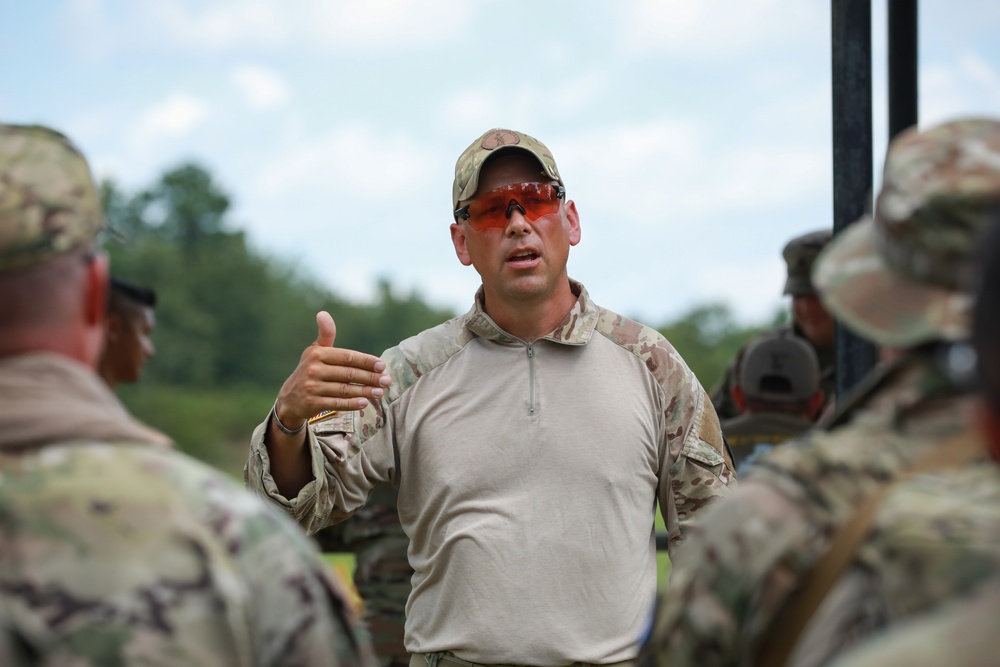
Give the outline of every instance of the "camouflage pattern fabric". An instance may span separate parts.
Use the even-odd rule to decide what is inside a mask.
[[[994,580],[967,598],[955,601],[932,613],[876,636],[855,650],[845,654],[832,663],[832,667],[939,667],[943,665],[950,667],[986,667],[995,664],[1000,653],[1000,635],[997,631],[997,620],[1000,616],[1000,580]]]
[[[551,151],[540,141],[524,133],[505,129],[496,128],[488,131],[478,138],[461,154],[456,163],[455,178],[453,185],[453,208],[457,208],[458,202],[471,198],[477,190],[479,173],[483,164],[496,150],[512,148],[529,152],[541,163],[544,173],[540,173],[538,177],[551,179],[564,185]]]
[[[55,131],[44,127],[0,124],[0,272],[44,261],[90,242],[105,224],[98,194],[85,159],[67,138]]]
[[[812,345],[810,341],[792,324],[785,324],[765,333],[743,345],[726,368],[721,378],[713,387],[710,393],[711,400],[721,421],[725,421],[736,417],[742,413],[731,397],[731,387],[737,383],[738,371],[741,360],[747,348],[759,339],[770,337],[778,337],[795,336]],[[836,375],[835,350],[831,348],[820,349],[813,346],[820,363],[820,383],[826,397],[825,406],[830,406],[835,399],[836,389]]]
[[[48,664],[85,665],[230,665],[234,666],[325,665],[371,667],[371,651],[361,640],[343,594],[307,537],[288,518],[209,467],[144,437],[107,387],[88,367],[55,354],[23,354],[0,361],[0,494],[0,604],[24,642]],[[42,423],[38,430],[26,434],[20,423]]]
[[[866,339],[885,345],[907,348],[935,340],[962,340],[968,337],[975,270],[974,253],[986,231],[993,225],[1000,201],[1000,122],[989,119],[963,119],[924,130],[910,129],[894,139],[887,152],[882,185],[873,214],[850,225],[817,258],[812,277],[828,310],[842,323]]]
[[[674,562],[671,578],[641,657],[642,665],[676,666],[752,665],[760,640],[801,577],[823,553],[833,531],[874,488],[907,467],[940,440],[965,430],[973,399],[953,387],[929,355],[911,357],[887,374],[848,424],[831,432],[814,431],[802,442],[777,448],[751,468],[732,497],[712,508]],[[979,464],[919,477],[897,486],[880,508],[874,532],[857,555],[857,563],[827,600],[794,653],[793,664],[820,664],[842,648],[892,623],[919,613],[976,586],[1000,568],[1000,467]]]
[[[366,504],[348,520],[320,531],[315,536],[326,551],[349,552],[355,555],[354,584],[364,603],[364,620],[380,667],[404,667],[409,664],[409,654],[404,647],[405,606],[411,589],[410,580],[413,574],[406,555],[410,541],[401,527],[397,507],[398,491],[389,484],[380,484],[374,488]]]

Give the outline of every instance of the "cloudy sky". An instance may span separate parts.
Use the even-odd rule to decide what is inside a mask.
[[[379,276],[458,312],[467,309],[479,276],[457,262],[448,236],[454,159],[473,139],[491,127],[512,127],[536,136],[552,149],[581,215],[583,239],[570,255],[570,270],[602,305],[657,325],[698,303],[724,301],[746,322],[767,318],[783,305],[781,247],[790,236],[832,225],[829,2],[822,0],[146,0],[67,0],[36,2],[6,1],[0,9],[1,119],[7,122],[41,122],[65,131],[84,149],[99,177],[112,177],[127,189],[144,186],[166,169],[191,158],[207,166],[234,200],[233,219],[261,250],[288,259],[341,294],[366,300]],[[1000,114],[1000,5],[996,0],[920,0],[920,125],[968,114]],[[886,138],[885,0],[874,0],[873,18],[875,156],[880,164]]]

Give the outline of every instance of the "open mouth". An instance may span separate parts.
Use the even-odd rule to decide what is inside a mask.
[[[513,255],[508,259],[508,263],[516,265],[519,264],[525,264],[530,263],[538,259],[539,255],[533,252],[527,251],[524,252],[520,252]]]

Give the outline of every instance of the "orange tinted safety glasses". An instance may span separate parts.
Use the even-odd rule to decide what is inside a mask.
[[[466,220],[475,231],[484,231],[488,229],[502,229],[506,227],[514,209],[517,208],[528,221],[533,221],[543,216],[555,213],[559,210],[560,202],[565,198],[565,190],[564,186],[539,183],[517,183],[492,190],[478,196],[468,204],[454,211],[454,218]]]

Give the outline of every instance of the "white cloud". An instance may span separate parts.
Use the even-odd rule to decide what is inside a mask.
[[[533,125],[555,119],[562,120],[600,102],[608,87],[608,72],[598,69],[546,82],[544,88],[536,86],[502,87],[488,84],[463,86],[444,100],[436,116],[444,128],[470,135],[470,139],[492,127],[509,127],[531,133]]]
[[[984,114],[996,117],[1000,108],[1000,74],[996,61],[990,62],[974,52],[964,51],[953,61],[931,63],[920,69],[919,87],[921,107],[920,112],[920,124],[925,127],[960,116]]]
[[[456,0],[300,0],[291,3],[280,0],[216,0],[210,3],[193,0],[145,0],[140,3],[93,0],[71,0],[65,11],[67,33],[74,38],[79,49],[91,55],[106,57],[122,51],[168,50],[180,47],[205,51],[225,51],[243,47],[267,48],[304,47],[326,51],[361,51],[385,53],[404,51],[415,46],[434,46],[463,28],[477,9],[470,3]],[[86,36],[73,33],[72,26],[86,25]],[[93,35],[102,36],[99,49],[90,44]]]
[[[730,59],[753,49],[802,39],[809,35],[821,35],[830,10],[822,3],[793,0],[744,0],[740,2],[725,0],[638,0],[625,5],[619,16],[618,36],[626,50],[636,52],[664,53],[701,58]]]
[[[177,139],[187,136],[204,122],[210,111],[207,103],[187,93],[174,93],[161,102],[140,114],[130,133],[131,145],[138,150],[148,149],[166,139]]]
[[[268,162],[258,177],[258,185],[261,192],[271,198],[306,193],[327,193],[336,192],[354,199],[383,199],[390,194],[397,197],[426,191],[429,171],[426,165],[430,151],[405,135],[381,133],[372,126],[356,124],[340,127],[321,136],[311,136],[293,144]]]
[[[274,71],[266,68],[246,65],[238,68],[232,73],[232,82],[242,94],[249,105],[254,108],[266,110],[281,108],[287,105],[290,96],[288,87],[284,79]]]
[[[696,121],[670,119],[597,130],[573,137],[558,148],[548,143],[559,158],[564,174],[570,169],[583,175],[581,182],[573,187],[576,192],[584,192],[593,200],[591,206],[609,213],[627,209],[639,212],[668,211],[672,219],[701,218],[721,212],[762,210],[821,194],[829,179],[828,151],[821,145],[813,146],[793,139],[744,137],[738,139],[714,137],[709,126]],[[640,213],[643,224],[661,225],[662,217]]]

